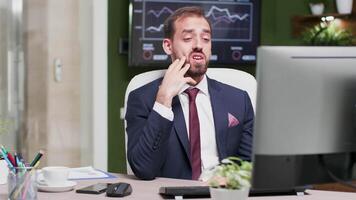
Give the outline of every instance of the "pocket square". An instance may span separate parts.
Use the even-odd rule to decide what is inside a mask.
[[[230,128],[238,125],[239,124],[239,120],[234,116],[230,113],[228,113],[228,127]]]

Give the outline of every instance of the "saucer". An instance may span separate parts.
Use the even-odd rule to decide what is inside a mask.
[[[66,181],[65,184],[56,186],[57,185],[48,185],[44,183],[38,182],[37,181],[37,186],[39,191],[50,192],[63,192],[73,190],[77,183],[73,181]]]

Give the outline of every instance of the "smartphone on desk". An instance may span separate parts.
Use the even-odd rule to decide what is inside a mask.
[[[94,194],[99,194],[104,193],[107,189],[107,187],[111,184],[109,183],[99,183],[92,185],[79,189],[76,190],[77,193]]]

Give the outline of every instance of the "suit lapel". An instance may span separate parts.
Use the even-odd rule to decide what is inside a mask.
[[[186,125],[185,122],[184,116],[178,96],[177,96],[173,98],[172,104],[172,108],[174,115],[174,127],[179,139],[181,143],[184,148],[184,150],[188,159],[189,160],[190,160],[190,156],[189,143]]]
[[[227,141],[228,115],[228,111],[224,103],[223,96],[221,93],[221,89],[217,82],[208,78],[208,86],[210,97],[212,108],[214,120],[216,139],[219,157],[220,160],[227,157],[226,146]]]

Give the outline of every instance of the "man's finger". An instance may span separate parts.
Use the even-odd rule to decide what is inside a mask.
[[[178,63],[175,65],[174,70],[176,71],[180,71],[180,70],[184,64],[186,60],[186,56],[185,58],[184,56],[180,58]]]
[[[180,73],[180,74],[184,76],[187,71],[189,70],[190,66],[190,65],[189,63],[185,64],[183,68],[181,68]]]
[[[195,80],[190,77],[184,77],[185,82],[189,84],[190,85],[196,85],[197,83]]]
[[[180,60],[181,59],[177,59],[173,61],[174,62],[170,64],[167,70],[167,72],[170,71],[172,71]]]

